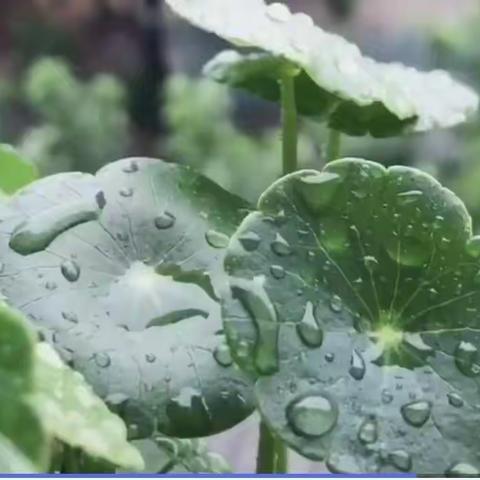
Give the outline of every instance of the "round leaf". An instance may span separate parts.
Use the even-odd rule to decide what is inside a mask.
[[[9,205],[15,213],[0,223],[0,250],[4,264],[0,289],[9,301],[31,317],[44,336],[57,350],[128,423],[130,438],[144,438],[156,430],[178,437],[203,436],[229,428],[247,416],[253,410],[249,378],[234,368],[223,335],[217,291],[226,281],[223,265],[224,252],[230,235],[244,214],[245,203],[187,168],[167,164],[157,159],[125,159],[108,165],[94,176],[76,173],[62,174],[40,180],[13,197]]]
[[[23,159],[20,156],[10,145],[0,144],[0,191],[10,194],[27,184],[33,181],[38,177],[38,173],[34,165],[27,162]]]
[[[71,446],[80,448],[92,456],[99,457],[113,464],[139,471],[143,469],[143,461],[138,451],[127,442],[127,430],[123,421],[111,412],[101,399],[96,396],[81,374],[72,370],[62,362],[55,350],[48,343],[39,343],[36,348],[35,385],[32,401],[47,430],[58,439]]]
[[[239,55],[231,52],[220,54],[206,70],[217,80],[244,88],[269,100],[279,101],[280,93],[278,81],[287,69],[297,68],[296,87],[299,111],[304,114],[328,118],[331,127],[353,135],[392,136],[406,131],[423,131],[438,127],[449,127],[465,121],[478,108],[478,98],[472,90],[456,82],[445,71],[421,72],[397,63],[388,64],[380,63],[362,55],[358,47],[339,36],[328,33],[315,25],[310,17],[302,13],[292,14],[286,5],[279,3],[266,4],[264,0],[166,0],[173,10],[193,24],[217,35],[238,46],[259,48],[269,54]]]
[[[322,172],[311,170],[297,172],[276,182],[261,197],[257,211],[248,215],[232,238],[226,260],[232,295],[225,298],[224,315],[227,336],[239,365],[258,376],[255,391],[260,410],[272,429],[294,449],[312,459],[326,460],[332,473],[411,471],[420,474],[471,473],[480,471],[476,434],[480,423],[479,397],[480,375],[480,237],[472,237],[470,217],[460,200],[426,173],[407,167],[384,168],[374,163],[353,158],[330,163]],[[254,249],[246,239],[257,239]]]

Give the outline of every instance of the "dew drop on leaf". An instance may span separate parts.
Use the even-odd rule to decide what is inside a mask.
[[[222,249],[227,247],[229,243],[229,237],[222,233],[215,230],[208,230],[205,235],[205,238],[208,244],[213,248]]]
[[[123,167],[122,171],[125,173],[134,173],[138,171],[139,169],[138,164],[136,161],[132,160],[127,166]]]
[[[229,346],[225,343],[220,343],[215,349],[213,355],[215,360],[220,366],[227,367],[231,366],[233,363]]]
[[[164,211],[163,213],[157,216],[154,220],[155,227],[160,230],[171,228],[175,223],[176,219],[174,215],[167,211]]]
[[[457,408],[461,408],[464,404],[464,402],[462,398],[457,393],[453,392],[447,395],[448,401],[450,405]]]
[[[49,281],[45,283],[45,288],[50,291],[57,289],[57,284],[55,282]]]
[[[106,368],[110,366],[111,362],[110,356],[106,353],[100,352],[102,353],[95,353],[93,357],[96,365],[101,368]]]
[[[395,467],[400,470],[406,472],[410,471],[412,467],[412,460],[410,455],[406,451],[402,450],[395,450],[388,455],[389,462]]]
[[[332,311],[336,313],[340,313],[342,310],[343,306],[341,298],[337,295],[333,295],[330,300],[330,307]]]
[[[286,5],[279,3],[273,3],[268,5],[266,11],[268,17],[275,22],[284,23],[290,20],[291,16],[291,12]]]
[[[298,335],[303,343],[310,348],[315,348],[320,347],[323,341],[323,330],[320,328],[314,315],[314,311],[312,303],[308,302],[306,305],[305,312],[302,321],[296,325]]]
[[[154,363],[156,361],[156,357],[155,355],[151,353],[147,353],[145,356],[146,361],[149,363]]]
[[[278,233],[277,232],[275,239],[272,243],[271,245],[272,251],[276,254],[280,256],[288,256],[292,254],[292,250],[290,244]]]
[[[75,313],[71,312],[62,312],[61,314],[64,319],[72,323],[78,323],[79,321],[78,317]]]
[[[248,232],[241,235],[238,240],[244,249],[249,252],[254,251],[258,248],[259,245],[261,240],[259,235],[254,232]]]
[[[325,359],[328,363],[332,363],[334,361],[335,357],[336,356],[332,353],[326,353],[325,355]]]
[[[401,412],[402,416],[407,423],[415,427],[420,427],[424,425],[430,417],[431,411],[431,404],[426,401],[416,401],[403,405],[401,408]]]
[[[447,476],[456,476],[460,477],[471,476],[476,476],[480,475],[480,470],[471,465],[467,463],[457,463],[451,467],[445,472]]]
[[[378,438],[378,425],[377,420],[373,417],[364,420],[359,429],[358,434],[358,438],[362,443],[367,444],[375,443]]]
[[[68,261],[63,262],[61,266],[61,272],[65,279],[70,282],[74,282],[78,280],[80,276],[81,270],[79,266],[76,261],[70,260],[66,260]]]
[[[307,175],[300,178],[298,184],[298,188],[301,195],[308,208],[314,212],[316,212],[330,203],[331,200],[336,191],[340,181],[340,177],[338,174],[324,171],[319,173]]]
[[[285,276],[285,271],[283,267],[279,265],[272,265],[270,268],[270,272],[271,274],[274,278],[279,280],[284,278]]]
[[[361,354],[357,350],[353,350],[350,362],[349,374],[356,380],[363,380],[366,370],[365,362]]]
[[[419,190],[410,190],[412,191],[408,191],[397,194],[398,199],[401,204],[406,205],[414,203],[421,199],[422,195],[423,197],[423,192]]]
[[[122,188],[119,192],[119,193],[122,197],[127,198],[132,197],[134,192],[132,188]]]
[[[478,355],[478,351],[475,345],[469,342],[461,341],[456,348],[455,353],[455,362],[457,367],[464,375],[469,376],[476,376],[479,372],[476,363]]]
[[[323,395],[311,395],[294,401],[287,407],[287,419],[293,431],[300,435],[310,437],[319,437],[324,435],[333,429],[336,424],[338,415],[338,410],[335,404],[330,399]]]

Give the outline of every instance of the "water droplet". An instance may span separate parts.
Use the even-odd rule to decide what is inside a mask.
[[[41,251],[48,247],[60,234],[72,228],[77,225],[97,219],[100,212],[97,204],[86,201],[78,201],[53,207],[20,224],[13,233],[10,240],[9,245],[15,252],[23,255],[27,255]]]
[[[467,243],[466,248],[467,253],[471,256],[477,259],[480,255],[480,235],[472,237]]]
[[[75,261],[71,260],[66,260],[68,261],[63,262],[61,266],[61,272],[65,279],[70,282],[74,282],[78,280],[80,276],[81,271],[79,266]]]
[[[154,363],[156,361],[156,357],[155,355],[151,353],[147,353],[145,356],[146,361],[149,363]]]
[[[318,173],[303,175],[298,181],[298,188],[300,193],[308,208],[314,212],[317,212],[330,203],[340,183],[340,177],[338,174],[331,172],[326,171]]]
[[[337,295],[333,295],[331,298],[330,303],[330,307],[333,312],[338,313],[342,311],[343,306],[341,298]]]
[[[297,333],[302,341],[305,345],[311,348],[315,348],[320,347],[323,341],[323,331],[319,326],[315,317],[312,303],[308,302],[306,305],[305,312],[302,321],[296,325]]]
[[[460,395],[454,392],[447,394],[449,404],[454,407],[459,408],[461,408],[464,404],[464,402]]]
[[[256,277],[252,280],[246,280],[238,278],[231,278],[230,283],[233,296],[239,300],[252,319],[257,328],[257,339],[255,351],[255,364],[259,372],[266,375],[274,373],[278,370],[278,322],[276,312],[263,285],[265,280],[264,277]]]
[[[412,460],[410,455],[406,451],[402,450],[397,450],[392,452],[388,455],[388,459],[391,464],[398,469],[402,471],[407,472],[411,470],[412,466]]]
[[[208,230],[205,235],[205,238],[208,244],[213,248],[222,249],[227,247],[229,243],[229,237],[222,233],[215,230]]]
[[[319,437],[324,435],[333,429],[336,424],[338,415],[338,410],[335,404],[328,398],[322,395],[311,395],[297,400],[291,403],[287,408],[287,418],[292,429],[299,435],[310,437]]]
[[[123,197],[128,198],[133,196],[133,192],[134,193],[132,188],[122,188],[121,190],[120,188],[119,194]]]
[[[404,205],[408,205],[409,204],[414,203],[421,199],[423,195],[423,192],[419,190],[410,190],[412,191],[408,191],[397,194],[398,199],[399,197],[399,202]]]
[[[383,389],[381,395],[381,399],[383,404],[389,404],[393,401],[394,397],[392,393],[388,390],[387,389]]]
[[[107,353],[101,352],[99,353],[95,353],[93,357],[95,362],[98,367],[102,368],[106,368],[111,364],[111,360],[109,355]]]
[[[278,233],[277,232],[275,239],[272,243],[271,245],[272,251],[276,254],[280,256],[288,256],[292,254],[292,250],[291,247],[287,241]]]
[[[291,16],[291,13],[287,6],[281,3],[272,3],[266,7],[266,13],[269,18],[274,21],[280,23],[284,23],[290,20]]]
[[[467,463],[457,463],[451,467],[447,470],[446,475],[451,477],[452,476],[464,477],[469,476],[480,476],[480,470],[471,465]]]
[[[259,235],[254,232],[248,232],[243,234],[237,239],[245,250],[250,252],[255,250],[257,249],[259,245],[261,240]]]
[[[416,401],[403,405],[401,408],[401,412],[402,416],[407,423],[415,427],[420,427],[424,425],[430,417],[431,411],[431,404],[426,401]]]
[[[62,312],[61,314],[64,319],[72,323],[78,323],[78,317],[75,313],[71,312]]]
[[[378,266],[378,261],[375,257],[371,256],[365,256],[363,259],[363,260],[365,267],[369,273],[373,273]]]
[[[358,437],[361,442],[365,444],[369,444],[377,442],[378,437],[378,426],[377,421],[373,416],[363,421],[359,429],[358,433]]]
[[[228,367],[232,365],[232,363],[233,363],[229,346],[225,343],[222,343],[216,347],[213,354],[214,358],[218,364],[224,367]]]
[[[103,191],[99,191],[95,196],[95,200],[99,209],[103,210],[106,205],[107,201],[106,200],[105,194]]]
[[[326,353],[325,356],[325,360],[329,363],[333,362],[335,358],[335,355],[332,353]]]
[[[365,361],[361,355],[357,350],[353,350],[350,361],[350,365],[349,372],[354,379],[359,381],[363,379],[366,371]]]
[[[455,352],[455,362],[457,367],[464,375],[469,376],[474,376],[478,374],[478,365],[476,364],[478,356],[478,351],[475,345],[469,342],[461,341],[458,345]]]
[[[52,281],[49,281],[45,283],[45,288],[50,291],[57,289],[57,285],[56,283]]]
[[[161,230],[171,228],[175,223],[176,219],[174,215],[167,211],[165,211],[154,219],[154,223],[156,228]]]
[[[139,169],[138,164],[136,161],[132,160],[129,164],[122,169],[124,173],[134,173],[138,171]]]
[[[270,272],[273,277],[279,280],[284,278],[286,273],[283,267],[279,265],[272,265],[270,268]]]

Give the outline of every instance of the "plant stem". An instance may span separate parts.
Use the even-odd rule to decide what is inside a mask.
[[[297,169],[297,138],[298,134],[297,115],[295,96],[294,74],[287,73],[282,76],[281,86],[282,120],[282,134],[283,174],[293,173]]]
[[[260,436],[258,448],[257,463],[256,473],[286,473],[288,468],[288,463],[287,450],[283,442],[278,438],[273,435],[267,425],[261,420],[260,427]]]
[[[330,128],[329,133],[327,149],[327,163],[328,163],[339,158],[340,154],[341,142],[341,135],[340,131],[335,130]]]

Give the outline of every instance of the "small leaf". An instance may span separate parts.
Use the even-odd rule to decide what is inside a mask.
[[[178,14],[200,28],[213,33],[238,46],[259,48],[267,53],[243,55],[230,52],[220,54],[206,69],[216,80],[246,89],[269,100],[278,101],[280,94],[278,81],[287,68],[297,67],[296,88],[299,112],[319,118],[327,118],[331,127],[354,136],[368,133],[381,137],[396,135],[406,131],[423,131],[438,127],[449,127],[465,121],[478,108],[478,97],[471,89],[456,82],[445,71],[421,72],[397,63],[388,64],[380,63],[362,55],[357,46],[336,35],[328,33],[315,25],[310,17],[302,13],[292,14],[286,5],[281,3],[266,4],[264,0],[167,0],[167,4]]]
[[[245,203],[189,169],[152,159],[132,158],[112,163],[93,175],[70,173],[51,176],[33,183],[8,203],[9,211],[0,226],[0,256],[4,265],[0,281],[0,289],[12,304],[20,307],[67,363],[82,374],[95,391],[127,424],[130,439],[149,437],[155,429],[168,435],[180,437],[204,436],[227,429],[244,419],[254,409],[250,379],[225,359],[226,344],[222,330],[219,291],[226,283],[223,261],[228,239],[244,215]]]
[[[472,237],[472,222],[462,202],[433,178],[417,169],[402,167],[386,168],[366,160],[346,159],[330,163],[322,172],[303,170],[278,180],[262,195],[256,211],[246,217],[231,240],[225,262],[230,277],[231,296],[225,296],[223,310],[225,328],[233,356],[241,367],[257,377],[255,392],[260,412],[274,431],[295,450],[312,459],[326,460],[329,469],[336,473],[411,471],[420,474],[444,475],[466,465],[469,471],[480,471],[475,437],[480,425],[478,390],[480,383],[480,259],[478,255],[478,237]],[[245,250],[240,240],[247,235],[255,235],[261,240],[254,251]],[[282,255],[274,247],[279,238],[289,247],[289,255]]]
[[[143,462],[137,450],[127,442],[127,429],[122,420],[110,411],[103,401],[96,396],[81,374],[72,370],[64,364],[56,352],[46,343],[39,343],[35,350],[35,388],[32,397],[32,403],[37,410],[47,430],[58,439],[73,447],[79,447],[92,456],[100,457],[114,464],[139,471],[143,469]]]
[[[25,161],[10,145],[0,144],[0,190],[7,194],[12,194],[17,190],[35,180],[38,176],[35,166]]]

